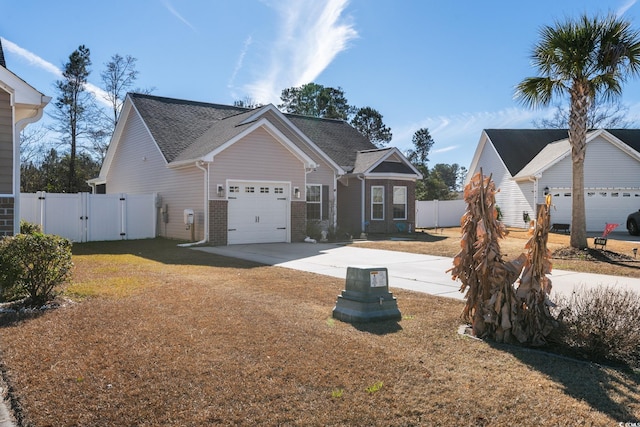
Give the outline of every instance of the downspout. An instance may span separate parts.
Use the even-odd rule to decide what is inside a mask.
[[[538,181],[541,177],[541,175],[533,175],[535,176],[529,178],[530,181],[533,182],[533,214],[532,216],[534,221],[537,221],[537,214],[538,214],[537,210],[538,190]]]
[[[355,176],[361,181],[361,222],[360,220],[361,226],[361,234],[365,234],[365,189],[366,191],[365,180],[363,174],[359,174]]]
[[[202,167],[203,161],[196,161],[195,164],[196,167],[204,172],[203,177],[204,175],[204,234],[203,239],[197,242],[178,244],[179,247],[189,247],[204,244],[208,242],[209,230],[209,167],[209,163],[207,163],[207,168]]]
[[[19,199],[20,201],[20,182],[21,178],[20,171],[20,132],[29,124],[39,121],[43,115],[44,109],[51,99],[52,98],[41,94],[41,103],[39,107],[37,107],[34,115],[20,120],[15,123],[13,132],[14,164],[14,190],[14,227],[13,234],[16,235],[20,233],[20,222],[21,216]],[[13,114],[15,119],[15,106],[12,105]]]

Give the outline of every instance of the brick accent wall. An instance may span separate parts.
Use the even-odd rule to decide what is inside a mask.
[[[228,221],[227,222],[228,206],[228,200],[209,200],[209,241],[212,246],[222,246],[227,245]]]
[[[0,237],[5,236],[13,236],[14,218],[14,204],[15,202],[13,197],[0,197]]]
[[[303,241],[306,236],[306,201],[291,201],[291,242],[299,242]]]
[[[366,180],[365,205],[365,218],[369,223],[367,229],[369,233],[397,233],[398,229],[396,225],[399,223],[410,224],[413,230],[415,223],[415,181],[395,180]],[[407,218],[402,220],[393,220],[393,186],[403,186],[407,187],[407,210],[406,214]],[[371,220],[371,186],[384,186],[385,190],[384,195],[384,220]]]

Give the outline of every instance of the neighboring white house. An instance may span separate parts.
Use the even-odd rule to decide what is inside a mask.
[[[378,148],[345,121],[284,114],[272,105],[252,109],[138,94],[128,94],[99,176],[90,181],[98,193],[159,194],[156,201],[159,236],[180,239],[196,238],[215,245],[302,241],[307,234],[307,221],[320,221],[354,234],[362,232],[395,232],[401,226],[406,229],[415,223],[415,182],[422,176],[396,147]]]
[[[503,221],[507,226],[525,227],[524,214],[534,219],[538,205],[543,203],[546,194],[552,194],[551,223],[571,224],[572,190],[572,166],[571,153],[567,129],[485,129],[482,133],[469,169],[467,180],[482,169],[484,175],[490,175],[500,191],[495,197],[503,215]],[[607,223],[616,223],[624,226],[628,214],[640,209],[640,129],[602,129],[588,132],[584,165],[585,177],[585,186],[584,190],[587,231],[594,232],[603,231]]]

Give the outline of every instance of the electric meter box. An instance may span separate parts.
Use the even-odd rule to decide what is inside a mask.
[[[333,311],[333,317],[346,322],[366,322],[386,320],[400,320],[401,316],[396,299],[389,290],[388,283],[388,272],[386,267],[357,266],[347,268],[346,288],[338,298]]]
[[[193,209],[184,209],[184,223],[188,225],[194,223],[194,213]]]

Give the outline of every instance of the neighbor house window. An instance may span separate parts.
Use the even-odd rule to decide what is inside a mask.
[[[407,186],[393,186],[393,220],[402,220],[407,219]]]
[[[384,186],[371,186],[371,220],[384,220]]]
[[[307,220],[321,220],[322,208],[322,185],[311,184],[306,186],[306,198],[307,216]]]

